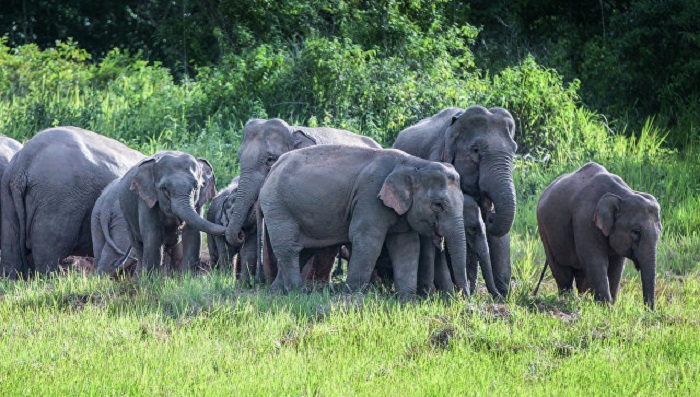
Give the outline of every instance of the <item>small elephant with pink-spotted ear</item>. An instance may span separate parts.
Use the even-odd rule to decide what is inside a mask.
[[[463,195],[460,189],[460,178],[452,165],[424,160],[399,150],[366,148],[331,145],[319,145],[288,152],[281,156],[272,169],[260,192],[260,203],[273,251],[278,261],[278,272],[270,290],[283,292],[302,287],[303,282],[299,266],[299,257],[302,250],[352,244],[352,254],[348,264],[346,284],[350,290],[361,290],[369,284],[375,264],[384,243],[391,258],[396,293],[404,297],[409,297],[416,293],[420,247],[419,235],[427,236],[434,246],[447,246],[453,258],[456,288],[469,294],[466,273],[466,244],[463,217]]]
[[[590,162],[573,173],[562,175],[550,184],[543,192],[538,203],[537,214],[538,227],[546,255],[546,262],[540,280],[540,284],[546,268],[550,267],[560,292],[573,290],[574,281],[579,292],[592,291],[597,301],[615,302],[626,257],[630,259],[641,273],[642,279],[643,300],[649,308],[654,309],[657,244],[662,228],[660,220],[660,207],[653,195],[633,190],[618,176],[609,172],[599,164]]]
[[[199,255],[201,243],[200,231],[214,235],[223,235],[226,227],[206,221],[201,217],[204,204],[215,196],[216,192],[214,172],[210,164],[204,159],[197,159],[189,154],[177,151],[163,151],[145,159],[131,169],[119,182],[119,202],[127,224],[132,247],[136,250],[138,262],[137,275],[145,270],[153,270],[161,266],[164,248],[172,248],[182,241],[182,263],[185,268],[192,269],[200,264]]]

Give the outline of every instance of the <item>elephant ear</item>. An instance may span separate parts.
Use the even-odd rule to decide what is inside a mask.
[[[615,194],[609,193],[603,196],[598,202],[596,208],[593,218],[596,227],[601,230],[603,234],[607,237],[610,235],[614,227],[616,215],[619,209],[621,198]]]
[[[455,154],[454,150],[456,147],[459,132],[456,128],[452,128],[457,121],[465,112],[460,110],[451,117],[450,123],[445,132],[442,154],[440,161],[447,163],[454,164]]]
[[[210,163],[205,159],[201,158],[197,160],[200,166],[202,171],[203,185],[200,192],[199,197],[197,204],[197,208],[201,209],[205,203],[209,201],[216,196],[216,180],[214,172],[212,167]]]
[[[412,204],[412,181],[409,167],[401,166],[396,168],[393,172],[388,175],[383,184],[378,196],[385,205],[395,210],[397,214],[402,215],[408,211]]]
[[[130,190],[137,193],[142,200],[147,204],[149,208],[153,208],[157,201],[157,195],[155,185],[155,180],[153,172],[153,167],[156,162],[156,158],[149,158],[137,165],[137,171],[131,181]]]
[[[303,131],[299,129],[291,131],[292,137],[292,146],[293,150],[294,150],[310,146],[313,146],[317,144],[316,140],[309,136]]]

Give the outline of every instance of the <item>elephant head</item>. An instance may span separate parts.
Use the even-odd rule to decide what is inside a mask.
[[[453,164],[461,178],[461,187],[464,192],[474,197],[482,197],[492,202],[494,207],[493,215],[486,220],[488,233],[498,238],[508,233],[513,223],[516,206],[515,192],[512,175],[513,159],[517,146],[514,140],[514,121],[509,111],[498,107],[489,109],[476,105],[454,115],[449,125],[446,129],[441,161]]]
[[[597,204],[593,219],[596,226],[608,239],[610,246],[616,254],[631,259],[637,269],[641,271],[642,278],[643,298],[649,308],[654,309],[657,244],[662,228],[660,220],[660,208],[656,199],[647,193],[636,193],[623,197],[610,193],[603,195]]]
[[[379,196],[385,205],[393,209],[398,214],[403,216],[414,231],[421,235],[432,237],[435,245],[442,248],[443,237],[447,248],[451,254],[454,264],[453,268],[456,286],[468,294],[469,290],[466,275],[466,242],[463,217],[463,195],[460,189],[460,176],[451,165],[435,162],[431,162],[424,166],[418,167],[406,165],[399,165],[388,175],[383,184]]]
[[[238,151],[238,157],[240,165],[240,178],[235,200],[236,204],[230,218],[226,233],[226,238],[229,243],[236,247],[241,245],[245,237],[242,228],[246,220],[253,208],[263,184],[272,166],[281,155],[289,151],[308,146],[315,145],[316,142],[302,131],[291,127],[284,121],[280,119],[254,119],[247,122],[244,128],[244,137]]]
[[[214,235],[224,235],[225,227],[207,221],[201,218],[200,212],[203,205],[214,196],[216,192],[214,172],[210,164],[204,159],[197,159],[186,153],[171,151],[154,155],[138,164],[138,169],[131,182],[130,190],[136,192],[143,201],[152,209],[157,203],[165,216],[179,219],[197,230]]]

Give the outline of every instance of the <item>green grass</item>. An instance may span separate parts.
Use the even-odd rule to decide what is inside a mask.
[[[700,392],[700,273],[664,277],[658,281],[657,310],[651,313],[643,308],[639,277],[633,273],[624,280],[619,301],[612,307],[593,303],[590,296],[557,296],[553,282],[546,282],[539,298],[530,297],[535,280],[530,273],[539,269],[540,248],[527,236],[514,238],[515,287],[507,302],[494,304],[483,290],[471,298],[435,298],[406,303],[373,290],[363,294],[341,294],[324,291],[271,297],[264,288],[248,290],[238,288],[230,274],[220,273],[149,279],[140,282],[114,281],[72,273],[55,278],[25,282],[0,281],[0,395],[491,395],[580,395],[586,393],[616,395],[695,395]]]

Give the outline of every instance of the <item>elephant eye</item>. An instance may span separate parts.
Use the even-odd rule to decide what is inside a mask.
[[[637,242],[640,240],[641,236],[641,232],[637,230],[633,230],[631,233],[634,241]]]
[[[433,210],[438,213],[444,212],[445,208],[443,203],[441,202],[434,202],[432,206]]]
[[[266,163],[267,166],[271,166],[277,161],[278,157],[273,155],[269,155],[267,158]]]
[[[161,190],[166,197],[169,198],[170,198],[170,194],[167,188],[167,187],[162,186],[164,187],[161,187]]]

